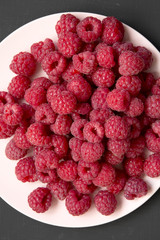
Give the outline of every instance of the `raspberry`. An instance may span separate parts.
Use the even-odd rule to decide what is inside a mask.
[[[113,112],[108,108],[104,109],[95,109],[91,111],[89,115],[90,121],[94,121],[98,122],[102,124],[104,124],[107,119],[113,115]]]
[[[58,36],[60,36],[60,35],[65,33],[70,32],[76,33],[76,27],[80,20],[73,15],[71,14],[62,14],[59,21],[56,24],[55,28]]]
[[[107,187],[105,186],[109,185],[115,181],[115,179],[116,175],[115,170],[111,165],[107,163],[103,163],[100,171],[97,177],[93,179],[94,186],[95,185],[99,187]]]
[[[104,147],[102,143],[96,143],[84,142],[81,147],[81,152],[82,158],[85,162],[90,163],[94,162],[100,159],[104,151]]]
[[[81,140],[85,140],[84,139],[83,129],[85,125],[87,122],[88,121],[84,119],[81,119],[74,121],[71,126],[70,130],[72,135],[77,138]]]
[[[137,176],[141,176],[141,175],[143,171],[143,159],[141,157],[137,157],[135,158],[129,158],[125,159],[124,166],[126,172],[128,176],[132,177]]]
[[[150,155],[145,161],[144,164],[144,171],[146,175],[153,178],[156,177],[160,176],[160,154],[158,153]]]
[[[129,135],[130,139],[139,137],[141,133],[141,129],[142,131],[140,122],[137,118],[127,117],[129,116],[124,116],[125,121],[127,122],[130,127],[130,131]]]
[[[146,115],[152,118],[156,118],[156,119],[160,118],[160,95],[153,95],[151,96],[150,96],[146,99],[145,104],[145,111]]]
[[[23,110],[23,119],[26,119],[24,120],[28,119],[27,120],[33,118],[33,117],[35,113],[35,111],[32,106],[25,103],[21,103],[23,104],[20,104]]]
[[[38,180],[42,182],[43,183],[49,183],[53,181],[57,181],[57,174],[55,169],[51,169],[53,170],[47,170],[44,172],[37,172],[37,176]]]
[[[108,119],[107,119],[105,124],[104,125],[105,131],[105,135],[107,138],[122,139],[126,139],[128,136],[130,131],[130,127],[126,120],[123,118],[119,116],[112,116]]]
[[[99,43],[96,48],[96,55],[97,61],[99,65],[100,66],[106,68],[111,68],[115,66],[114,55],[114,50],[111,46],[107,46],[107,44],[103,43]]]
[[[138,46],[137,48],[136,46],[136,51],[140,57],[142,57],[144,61],[145,66],[144,66],[143,70],[145,70],[149,69],[151,65],[153,60],[152,55],[152,54],[148,49],[144,47]]]
[[[79,193],[86,194],[90,194],[94,192],[96,188],[96,187],[93,183],[89,184],[86,184],[88,183],[81,178],[79,177],[75,179],[73,183],[73,184],[75,188]]]
[[[119,139],[109,139],[107,143],[107,147],[109,151],[110,151],[116,156],[119,158],[120,158],[128,151],[130,147],[130,143],[129,139],[123,139],[125,140]]]
[[[114,50],[116,57],[118,58],[122,52],[123,53],[125,51],[129,51],[127,50],[131,51],[134,51],[134,47],[132,43],[128,42],[121,43],[117,42],[115,42],[112,46]]]
[[[77,175],[77,164],[72,160],[66,160],[68,161],[64,161],[60,162],[60,163],[57,170],[58,176],[65,181],[70,182],[70,181],[74,181],[76,179]]]
[[[61,179],[56,180],[58,181],[48,183],[47,186],[47,188],[49,188],[51,192],[54,196],[56,198],[60,200],[64,200],[67,196],[68,193],[71,188],[71,186],[70,182],[67,182]]]
[[[87,115],[92,109],[91,105],[88,103],[78,103],[76,108],[75,112],[82,115]]]
[[[74,121],[76,121],[82,119],[80,115],[81,114],[79,114],[75,112],[71,114],[73,122]]]
[[[105,190],[106,191],[102,191],[102,190],[98,192],[94,198],[94,200],[95,206],[98,211],[99,212],[103,215],[107,216],[111,214],[115,211],[117,205],[117,201],[113,193],[111,193]]]
[[[18,98],[23,98],[26,90],[30,87],[30,82],[31,82],[29,78],[21,75],[19,75],[12,78],[12,79],[10,83],[9,82],[8,90],[9,94],[10,94],[14,97],[20,99]]]
[[[76,106],[77,103],[76,98],[71,92],[67,91],[64,91],[60,93],[61,94],[55,95],[53,96],[51,102],[51,106],[54,112],[58,113],[59,114],[69,114],[73,112],[75,110]]]
[[[63,135],[69,134],[70,132],[70,127],[72,123],[72,120],[70,116],[68,115],[58,115],[54,124],[50,125],[50,129],[56,134]]]
[[[108,93],[108,94],[106,98],[107,103],[109,107],[113,110],[120,112],[123,112],[127,110],[129,106],[130,102],[130,95],[128,91],[119,89],[115,89]]]
[[[107,186],[107,190],[112,193],[115,194],[119,194],[124,188],[125,184],[127,180],[127,178],[125,174],[122,170],[117,169],[116,172],[116,177],[114,182]]]
[[[87,212],[91,205],[91,199],[89,195],[85,194],[78,193],[76,190],[70,190],[66,198],[65,203],[67,209],[70,214],[74,216],[78,216],[84,214],[86,212]]]
[[[15,126],[7,125],[1,118],[0,121],[0,139],[4,139],[10,137],[14,134],[15,130]]]
[[[141,88],[141,81],[139,77],[137,76],[122,76],[117,80],[116,84],[116,88],[118,89],[122,89],[126,90],[133,96],[135,96],[140,92]]]
[[[54,148],[55,153],[60,157],[58,158],[62,158],[67,155],[68,149],[68,141],[66,137],[65,136],[53,135],[52,138],[52,144]]]
[[[11,139],[6,146],[5,151],[5,153],[8,159],[9,158],[11,160],[19,160],[19,159],[24,157],[27,153],[27,150],[26,149],[22,149],[17,146],[16,145],[13,139]]]
[[[47,126],[41,123],[37,123],[39,122],[31,124],[27,130],[26,135],[29,142],[34,145],[38,146],[42,146],[47,147],[51,145],[51,136],[49,134],[49,130]]]
[[[97,161],[92,163],[88,163],[82,160],[80,160],[78,164],[78,174],[84,181],[88,181],[92,180],[97,177],[99,173],[101,168],[101,164]]]
[[[15,143],[19,148],[24,149],[28,149],[32,146],[31,144],[27,139],[26,133],[27,129],[24,127],[18,127],[15,132],[14,138],[13,138]]]
[[[89,16],[91,17],[87,17],[83,19],[83,20],[78,23],[77,28],[77,33],[80,38],[85,42],[88,43],[96,41],[101,35],[102,29],[102,25],[100,20],[96,18]]]
[[[38,123],[39,122],[46,124],[52,124],[54,123],[56,119],[56,115],[53,111],[50,105],[46,103],[44,103],[40,105],[36,108],[35,115],[35,119]]]
[[[78,101],[83,102],[85,102],[90,98],[92,91],[90,84],[82,77],[80,77],[78,78],[73,80],[68,83],[67,86],[68,91],[72,92],[76,97]]]
[[[29,206],[33,209],[32,210],[38,213],[42,213],[48,210],[51,205],[52,197],[52,196],[49,189],[47,188],[38,187],[38,188],[31,192],[29,196],[28,197],[28,202]]]
[[[135,117],[139,116],[143,113],[144,109],[144,105],[142,101],[141,100],[141,99],[134,97],[136,98],[132,98],[128,109],[126,113],[127,115],[127,116],[131,117]]]
[[[69,146],[71,150],[71,155],[73,160],[77,162],[81,160],[82,159],[81,154],[81,148],[83,141],[77,138],[73,137],[74,138],[71,138],[69,142]]]
[[[52,40],[48,38],[47,38],[43,41],[45,42],[41,41],[37,43],[34,43],[31,47],[31,52],[34,57],[37,61],[41,63],[45,56],[49,53],[54,51],[55,50],[55,46]]]
[[[35,108],[41,104],[46,102],[46,92],[44,88],[42,87],[32,87],[28,89],[27,89],[25,93],[24,97],[26,101],[27,102],[34,108]]]
[[[23,115],[23,111],[22,107],[18,104],[17,103],[11,104],[9,104],[9,103],[5,105],[4,110],[2,117],[5,123],[12,126],[17,125],[21,122]]]
[[[98,43],[98,41],[94,41],[94,42],[87,43],[83,43],[83,48],[82,46],[81,52],[90,51],[90,52],[94,52],[95,48]]]
[[[137,53],[130,51],[124,51],[119,57],[119,73],[122,75],[127,76],[132,75],[136,75],[142,71],[145,65],[143,58],[140,57]]]
[[[139,136],[139,137],[132,139],[131,138],[130,145],[130,146],[126,153],[126,157],[129,158],[134,158],[139,156],[143,153],[145,146],[145,138],[143,136]]]
[[[104,127],[98,122],[89,122],[85,124],[83,130],[84,139],[85,139],[90,142],[95,143],[101,142],[104,136]]]
[[[148,188],[146,182],[141,179],[142,178],[136,177],[130,177],[127,181],[125,186],[124,189],[124,197],[129,200],[132,200],[137,197],[138,198],[139,198],[146,195],[147,194]]]
[[[94,92],[92,95],[91,100],[91,104],[94,109],[103,108],[101,109],[106,109],[108,107],[106,99],[109,92],[109,89],[107,88],[98,87]]]
[[[160,77],[158,80],[157,78],[155,85],[153,85],[151,91],[153,95],[160,95]]]
[[[62,74],[62,73],[65,69],[67,65],[67,61],[66,58],[57,51],[53,51],[55,52],[51,52],[46,55],[43,59],[41,64],[42,68],[48,75],[53,76],[57,76],[61,74]]]
[[[10,68],[14,73],[22,75],[27,76],[27,77],[33,75],[34,71],[35,73],[36,66],[36,62],[32,54],[31,54],[27,52],[21,52],[17,54],[13,57],[13,58],[9,67],[10,67]]]
[[[58,48],[59,52],[67,58],[71,58],[73,55],[77,54],[80,50],[82,45],[82,41],[81,40],[76,33],[68,32],[63,34],[59,37],[58,42]]]
[[[115,80],[115,76],[113,71],[109,69],[105,68],[99,68],[93,73],[92,78],[92,80],[95,85],[99,87],[110,87],[114,84]]]
[[[103,40],[106,44],[111,45],[117,42],[121,42],[123,39],[124,33],[124,29],[123,25],[119,20],[112,16],[108,17],[107,17],[103,19],[102,24],[103,28],[102,37],[102,42]]]
[[[17,164],[15,168],[15,172],[17,179],[23,182],[33,182],[37,181],[36,170],[33,158],[31,157],[28,157],[21,159]]]
[[[65,70],[62,74],[62,78],[66,81],[68,82],[79,77],[80,76],[82,75],[74,68],[74,67],[72,62],[70,62]]]
[[[151,126],[154,133],[158,135],[160,138],[160,120],[155,120],[157,121],[153,122]]]
[[[116,165],[122,163],[123,159],[123,155],[119,157],[115,156],[112,152],[108,151],[106,151],[104,158],[106,162],[110,163],[112,165]]]
[[[15,100],[13,96],[7,92],[3,91],[0,91],[0,114],[3,113],[4,109],[4,107],[7,103],[11,104],[15,103]]]
[[[160,152],[160,137],[155,134],[152,129],[148,129],[146,132],[145,136],[146,144],[147,147],[150,151],[155,152]]]
[[[141,91],[143,93],[147,96],[150,95],[151,90],[153,86],[156,82],[156,81],[152,73],[143,72],[139,74],[139,76],[141,80],[142,84]]]
[[[52,85],[48,88],[47,93],[47,101],[50,102],[52,101],[53,97],[54,97],[58,95],[62,93],[61,92],[66,90],[67,89],[63,86],[65,85],[60,84],[62,85],[58,84],[54,84],[56,85]]]
[[[34,79],[31,84],[31,87],[37,87],[35,88],[39,87],[43,87],[46,91],[52,84],[52,83],[48,78],[44,77],[40,77],[35,79]]]

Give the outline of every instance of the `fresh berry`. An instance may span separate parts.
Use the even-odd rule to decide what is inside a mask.
[[[108,107],[106,99],[109,92],[109,89],[107,88],[98,87],[94,92],[92,95],[91,100],[91,104],[94,109],[99,109],[97,108],[102,109],[100,108],[105,109]]]
[[[90,194],[94,192],[96,188],[96,187],[91,181],[91,184],[88,184],[86,181],[79,177],[77,177],[73,182],[73,184],[75,188],[79,193],[86,194]]]
[[[157,133],[154,133],[152,129],[148,129],[146,132],[145,136],[146,144],[147,147],[150,151],[155,152],[160,152],[160,137],[155,134]]]
[[[89,122],[85,124],[83,130],[84,139],[90,142],[95,143],[101,142],[104,136],[104,127],[98,122]]]
[[[50,105],[46,103],[44,103],[40,105],[36,108],[35,115],[35,119],[38,123],[39,122],[46,124],[52,124],[54,123],[56,119],[56,115],[53,111]]]
[[[67,155],[68,149],[68,140],[65,136],[53,135],[52,138],[52,144],[54,148],[55,153],[60,157],[58,158],[62,158]]]
[[[145,111],[146,115],[152,118],[154,118],[159,119],[160,117],[160,95],[153,95],[149,96],[146,100],[145,105]]]
[[[136,98],[133,98],[131,99],[129,107],[126,113],[127,115],[128,116],[133,118],[134,117],[140,116],[143,112],[144,110],[144,105],[141,99],[134,97]]]
[[[103,43],[99,43],[96,48],[96,55],[97,61],[99,65],[100,66],[105,68],[109,68],[109,69],[115,66],[114,55],[114,49],[110,46],[106,45],[108,44]]]
[[[112,152],[108,151],[106,151],[104,157],[105,161],[111,164],[112,165],[116,165],[122,163],[123,159],[123,155],[119,157],[115,156]]]
[[[74,181],[76,179],[77,175],[77,163],[76,163],[72,160],[66,160],[68,161],[64,161],[60,162],[57,170],[58,176],[65,181],[70,182],[70,181]]]
[[[5,123],[1,118],[0,120],[0,139],[4,139],[10,137],[14,134],[16,127],[14,126],[9,125]]]
[[[47,188],[49,188],[54,197],[60,200],[64,200],[67,196],[68,193],[71,188],[71,186],[70,182],[67,182],[61,179],[56,180],[58,181],[48,183],[47,186]]]
[[[129,139],[123,139],[125,140],[119,139],[108,139],[107,146],[108,150],[112,152],[113,154],[119,158],[120,158],[128,151],[130,147],[130,143]]]
[[[160,176],[160,154],[158,153],[154,153],[156,154],[149,155],[147,159],[145,160],[144,165],[144,171],[146,175],[153,178],[156,177]]]
[[[153,122],[151,126],[154,133],[156,133],[160,138],[160,120],[155,120],[157,121]]]
[[[72,62],[70,62],[65,70],[62,74],[62,78],[66,81],[68,82],[79,77],[80,76],[82,75],[74,68],[74,67]]]
[[[152,55],[152,54],[148,49],[144,47],[138,46],[137,48],[136,46],[136,51],[140,57],[142,57],[144,61],[145,66],[144,66],[143,70],[147,70],[149,69],[151,65],[153,60]]]
[[[57,181],[58,177],[57,178],[57,173],[55,169],[53,169],[49,170],[51,169],[44,171],[46,172],[41,172],[37,171],[37,176],[38,180],[42,182],[43,183],[49,183],[53,181]]]
[[[114,84],[115,80],[115,76],[114,72],[110,69],[104,68],[98,68],[93,74],[92,76],[92,80],[95,85],[99,87],[110,87]]]
[[[114,182],[107,186],[107,190],[112,193],[115,194],[119,194],[124,188],[125,184],[127,180],[127,177],[125,173],[121,170],[117,169],[116,172],[116,177]]]
[[[54,124],[50,125],[50,129],[56,134],[61,135],[65,135],[70,133],[70,129],[72,122],[72,120],[70,116],[68,115],[58,115]]]
[[[11,104],[15,103],[15,100],[13,96],[7,92],[5,91],[0,91],[0,114],[2,114],[4,110],[4,108],[7,103]]]
[[[55,85],[52,85],[48,88],[47,93],[47,101],[50,103],[54,97],[55,97],[60,94],[61,94],[61,92],[66,90],[67,89],[63,86],[65,85],[60,84],[62,85],[58,84],[53,84]]]
[[[143,153],[145,146],[145,138],[143,136],[139,136],[139,137],[132,139],[131,138],[130,145],[130,146],[126,153],[126,157],[129,158],[134,158],[139,156]]]
[[[22,149],[17,146],[16,145],[13,139],[11,139],[6,146],[5,151],[5,153],[8,159],[9,158],[11,160],[18,160],[22,158],[27,154],[27,150],[26,149]]]
[[[141,176],[141,175],[143,171],[143,164],[144,160],[140,157],[135,157],[137,158],[129,158],[125,159],[124,163],[124,167],[127,174],[127,175],[131,177],[136,176]]]
[[[83,143],[83,141],[77,138],[74,137],[70,139],[69,142],[69,146],[71,150],[71,155],[73,160],[77,162],[81,160],[82,160],[81,151],[81,147]]]
[[[88,121],[84,119],[81,119],[74,121],[71,126],[70,130],[72,135],[77,138],[81,140],[85,140],[84,139],[83,129],[85,125],[87,122]]]
[[[140,92],[141,88],[141,81],[139,77],[137,76],[122,76],[117,80],[116,85],[116,89],[122,89],[126,90],[133,96],[137,95]]]
[[[81,147],[81,152],[82,158],[85,162],[90,163],[94,162],[100,159],[104,151],[104,147],[102,143],[96,143],[84,142]]]
[[[78,103],[76,109],[75,108],[75,113],[77,113],[81,115],[87,115],[92,109],[91,105],[90,104],[86,102],[87,103]]]
[[[22,107],[18,104],[17,103],[11,104],[10,105],[9,103],[5,105],[3,113],[2,118],[6,124],[10,125],[12,126],[17,125],[21,122],[23,115],[23,111]]]
[[[78,164],[78,174],[84,181],[88,181],[92,180],[97,177],[99,173],[101,168],[101,164],[97,161],[92,163],[88,163],[82,160],[80,160]]]
[[[89,115],[90,121],[94,121],[98,122],[102,124],[104,124],[107,119],[113,115],[113,111],[112,113],[111,109],[107,108],[105,109],[93,109],[90,113]]]
[[[34,79],[31,84],[31,87],[37,87],[35,88],[39,87],[43,87],[46,91],[52,84],[52,83],[48,78],[44,77],[40,77],[35,79]]]
[[[34,108],[35,108],[41,104],[46,102],[46,90],[42,87],[30,87],[32,88],[28,88],[25,93],[24,97],[27,103],[28,103]]]
[[[28,140],[26,134],[27,129],[24,127],[18,127],[15,132],[14,138],[13,138],[15,143],[19,148],[24,149],[28,149],[32,146],[30,142]]]

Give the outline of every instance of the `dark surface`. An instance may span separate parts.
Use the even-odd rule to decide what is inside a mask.
[[[160,0],[154,0],[151,1],[141,0],[65,0],[0,0],[0,42],[9,34],[19,27],[32,20],[50,14],[67,11],[81,11],[97,13],[107,15],[113,15],[125,23],[136,29],[146,37],[160,50],[160,30],[159,26],[160,20]],[[148,240],[152,239],[156,240],[160,239],[160,203],[160,191],[158,191],[150,200],[137,210],[125,217],[114,222],[96,227],[80,229],[72,229],[56,227],[37,222],[21,214],[9,206],[0,198],[0,240],[30,240],[54,239],[58,240],[69,239],[86,239],[91,240],[102,239],[117,240],[126,239],[143,239]]]

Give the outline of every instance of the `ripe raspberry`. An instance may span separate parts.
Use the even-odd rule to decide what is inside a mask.
[[[7,125],[1,118],[0,121],[0,139],[4,139],[10,137],[14,134],[16,127],[15,126]]]
[[[57,95],[61,94],[61,92],[66,90],[67,89],[63,86],[65,85],[60,84],[62,85],[58,84],[53,84],[55,85],[52,85],[48,88],[47,93],[47,101],[50,102],[52,101],[53,97],[57,96]]]
[[[33,182],[37,181],[36,170],[33,158],[31,157],[28,157],[21,159],[17,164],[15,168],[15,172],[17,179],[23,182]]]
[[[48,210],[51,205],[52,197],[52,196],[49,189],[47,188],[38,187],[38,188],[31,192],[29,196],[28,197],[28,202],[29,206],[33,209],[32,210],[38,213],[42,213]]]
[[[51,106],[54,112],[58,113],[59,114],[69,114],[73,112],[75,110],[77,102],[76,98],[71,92],[67,91],[62,91],[61,93],[53,96],[51,100]]]
[[[139,137],[141,133],[142,127],[141,129],[141,124],[139,120],[139,119],[126,116],[124,116],[125,121],[127,122],[130,127],[130,131],[129,135],[130,139]]]
[[[139,76],[141,80],[142,84],[141,88],[141,92],[145,94],[145,96],[151,95],[150,94],[151,90],[153,86],[156,82],[156,80],[152,73],[144,72],[143,72],[139,74]]]
[[[58,181],[48,183],[47,186],[47,188],[49,188],[54,197],[60,200],[64,200],[67,196],[68,193],[71,188],[71,186],[70,182],[67,182],[61,179],[56,180]]]
[[[151,91],[153,95],[160,95],[160,77],[158,80],[157,78],[155,85],[153,85]]]
[[[160,138],[160,120],[155,120],[157,121],[153,122],[151,126],[154,133],[158,135]]]
[[[115,42],[112,46],[114,50],[116,57],[118,58],[122,52],[123,53],[125,51],[129,51],[127,50],[131,51],[134,51],[134,47],[132,43],[128,42],[121,43],[117,42]]]
[[[65,181],[70,182],[70,181],[74,181],[76,179],[77,175],[77,164],[72,160],[66,160],[68,161],[63,161],[59,163],[59,165],[57,169],[58,176]]]
[[[5,153],[8,159],[9,158],[11,160],[19,160],[19,159],[24,157],[27,153],[27,150],[25,149],[21,149],[17,146],[16,145],[13,139],[11,139],[6,146],[5,151]]]
[[[94,92],[92,95],[91,100],[91,104],[94,109],[98,109],[98,108],[102,109],[106,109],[108,107],[106,99],[109,92],[109,89],[107,88],[98,87]]]
[[[81,21],[79,23],[77,26],[77,33],[80,38],[85,42],[88,43],[96,41],[101,35],[102,29],[102,25],[100,20],[96,18],[90,16],[85,18]]]
[[[123,25],[119,20],[112,16],[108,17],[107,17],[103,19],[102,24],[103,28],[102,37],[102,42],[103,40],[106,44],[111,45],[117,42],[121,42],[123,39],[124,33],[124,29]]]
[[[46,38],[43,43],[43,41],[37,42],[39,43],[34,43],[31,47],[31,52],[34,57],[37,61],[41,63],[45,56],[49,53],[55,51],[55,46],[52,40],[48,38]]]
[[[145,146],[145,138],[143,136],[139,136],[139,137],[132,139],[131,138],[130,145],[130,146],[126,153],[126,157],[129,158],[134,158],[139,156],[143,153]]]
[[[153,178],[156,177],[160,176],[160,154],[158,153],[150,155],[145,161],[144,164],[144,171],[146,175]]]
[[[44,77],[40,77],[35,79],[34,79],[31,84],[31,87],[37,87],[35,88],[39,87],[43,87],[46,91],[52,84],[52,83],[48,78]]]
[[[160,95],[152,95],[148,97],[145,102],[145,111],[146,115],[152,118],[158,118],[156,119],[160,118]]]
[[[114,182],[107,186],[107,190],[112,193],[115,194],[119,194],[124,188],[125,184],[127,180],[127,176],[125,174],[122,170],[117,169],[116,172],[116,177]]]
[[[113,110],[120,112],[123,112],[127,110],[129,106],[130,102],[130,95],[128,91],[119,89],[115,89],[108,93],[108,94],[106,98],[107,103],[109,107]]]
[[[88,103],[78,103],[76,108],[75,111],[77,113],[81,115],[87,115],[92,109],[91,105]]]
[[[54,148],[55,153],[60,157],[58,158],[62,158],[67,155],[68,149],[68,141],[66,137],[65,136],[53,135],[52,138],[52,144]]]
[[[13,138],[15,143],[19,148],[24,149],[28,149],[32,146],[31,144],[27,139],[26,133],[27,129],[24,127],[18,127],[15,132],[14,138]]]
[[[141,100],[141,99],[134,97],[136,98],[133,98],[131,99],[129,107],[126,113],[127,115],[128,116],[133,118],[134,117],[140,116],[143,112],[144,110],[144,105],[142,101]]]
[[[79,77],[80,76],[82,75],[74,68],[74,67],[72,62],[70,62],[65,70],[62,74],[62,78],[66,81],[68,82]]]
[[[160,152],[160,137],[155,134],[152,129],[148,129],[146,132],[145,136],[146,144],[147,147],[150,151],[155,152]]]
[[[77,54],[80,50],[82,45],[82,41],[81,40],[76,33],[68,32],[63,34],[59,37],[58,42],[58,48],[59,52],[67,58],[71,58],[73,55]]]
[[[141,157],[138,157],[134,158],[129,158],[125,159],[124,163],[124,167],[127,174],[127,175],[131,177],[136,176],[141,176],[141,175],[143,171],[143,162],[144,162],[142,158]]]
[[[110,163],[112,165],[116,165],[122,163],[123,159],[123,155],[120,157],[115,156],[112,152],[108,151],[106,151],[105,154],[104,158],[106,162]]]
[[[115,66],[114,55],[114,49],[110,46],[106,45],[108,44],[103,43],[99,43],[96,48],[96,55],[97,61],[99,65],[100,66],[106,68],[111,68]]]
[[[49,134],[49,130],[47,126],[41,123],[37,123],[39,122],[31,124],[27,130],[26,135],[29,142],[34,145],[38,146],[42,146],[46,147],[51,146],[51,136]]]
[[[97,161],[92,163],[88,163],[82,160],[80,160],[78,164],[78,174],[84,181],[88,181],[92,180],[97,177],[99,173],[101,168],[101,164]]]
[[[56,119],[56,115],[53,111],[50,105],[46,103],[44,103],[40,105],[36,108],[35,115],[35,119],[38,123],[39,122],[46,124],[52,124],[54,123]]]
[[[96,143],[84,142],[81,147],[81,152],[82,158],[85,162],[90,163],[94,162],[100,159],[104,151],[104,147],[102,143]]]
[[[144,66],[143,70],[145,70],[149,69],[151,65],[153,60],[152,55],[152,54],[148,49],[144,47],[138,46],[137,48],[136,46],[136,51],[140,57],[142,57],[144,61],[145,66]]]
[[[11,104],[15,103],[15,100],[13,96],[7,92],[5,91],[0,91],[0,114],[3,113],[4,109],[4,107],[7,103]]]
[[[113,154],[114,155],[118,157],[119,158],[120,158],[128,151],[130,147],[130,143],[129,139],[123,139],[125,140],[117,139],[109,139],[107,143],[107,146],[108,150],[112,152]]]
[[[50,129],[56,134],[63,135],[69,134],[70,132],[70,127],[72,123],[72,120],[70,116],[68,115],[58,115],[54,124],[50,125]]]
[[[61,74],[62,74],[62,73],[65,69],[67,65],[67,61],[66,58],[57,51],[53,51],[55,52],[51,52],[46,55],[43,59],[41,64],[42,68],[48,75],[53,76],[57,76]]]
[[[71,126],[70,130],[72,135],[77,138],[81,140],[85,140],[84,139],[83,129],[85,125],[87,122],[88,121],[84,119],[81,119],[74,121]]]
[[[58,178],[57,173],[55,169],[51,169],[53,170],[47,170],[44,172],[38,172],[37,170],[37,176],[38,180],[42,182],[43,183],[49,183],[53,181],[57,181]]]
[[[81,160],[82,159],[81,152],[81,148],[83,141],[77,138],[73,137],[74,138],[71,138],[69,142],[69,146],[71,150],[71,155],[73,160],[77,162]]]
[[[42,87],[32,87],[28,89],[27,89],[25,93],[24,97],[26,101],[27,102],[34,108],[38,107],[41,104],[46,102],[46,92],[44,88]]]
[[[105,109],[95,109],[91,111],[89,115],[90,121],[94,121],[98,122],[102,124],[104,124],[107,119],[113,115],[113,111],[112,113],[111,109],[107,108]]]
[[[127,181],[125,186],[124,189],[124,197],[128,200],[132,200],[137,197],[138,198],[139,198],[146,195],[148,190],[148,188],[146,182],[141,179],[142,178],[136,177],[130,177]]]
[[[84,195],[80,193],[79,193],[75,190],[70,190],[66,198],[65,203],[67,209],[70,214],[74,216],[78,216],[83,214],[88,211],[88,210],[91,206],[91,199],[89,195],[85,194]]]
[[[106,191],[102,191],[102,190],[98,192],[94,198],[94,201],[96,209],[103,215],[107,216],[111,214],[115,211],[117,205],[117,201],[113,193],[111,193],[105,190]]]
[[[101,142],[104,136],[104,127],[98,122],[89,122],[85,124],[83,130],[84,139],[85,139],[90,142],[95,143]]]
[[[115,76],[113,71],[109,69],[105,68],[98,68],[93,74],[92,76],[92,80],[96,86],[101,87],[110,87],[114,84],[115,80]]]
[[[68,91],[72,92],[76,97],[78,101],[83,102],[85,102],[90,98],[92,91],[90,84],[82,77],[80,77],[78,78],[73,80],[68,83],[67,86]]]
[[[75,179],[73,183],[73,184],[75,188],[79,193],[86,194],[90,194],[94,192],[96,188],[96,187],[93,183],[89,184],[81,178],[79,177]]]
[[[26,90],[29,88],[30,84],[30,82],[31,82],[29,78],[21,75],[19,75],[14,77],[13,77],[8,87],[8,91],[10,95],[11,94],[14,97],[20,99],[18,98],[23,98]]]
[[[117,80],[116,84],[116,88],[118,89],[122,89],[126,90],[133,96],[135,96],[140,92],[141,88],[141,81],[139,77],[137,76],[122,76]]]
[[[122,75],[127,76],[132,75],[136,75],[141,72],[144,68],[145,64],[143,58],[140,57],[137,53],[130,51],[126,51],[122,53],[121,54],[119,57],[119,73]]]
[[[9,67],[10,67],[10,68],[14,73],[26,76],[27,77],[33,75],[34,71],[35,73],[36,66],[36,62],[32,54],[31,54],[27,52],[21,52],[17,54],[13,57],[13,58]]]
[[[9,103],[5,105],[4,110],[2,117],[3,121],[7,124],[12,126],[17,125],[21,122],[23,115],[23,111],[22,107],[18,104],[17,103],[11,104],[10,105]]]
[[[25,103],[22,103],[20,104],[23,110],[23,118],[24,120],[28,120],[34,117],[35,111],[32,106]]]

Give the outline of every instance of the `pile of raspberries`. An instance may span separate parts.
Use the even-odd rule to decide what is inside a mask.
[[[90,16],[80,20],[71,14],[63,14],[55,26],[58,37],[57,47],[49,38],[32,45],[30,52],[21,52],[14,56],[9,67],[15,74],[8,86],[8,92],[0,91],[0,138],[4,139],[13,136],[6,146],[5,154],[10,160],[19,160],[15,168],[15,172],[17,179],[23,182],[30,182],[39,181],[47,185],[36,188],[28,197],[28,203],[31,208],[38,213],[42,213],[48,210],[55,198],[65,201],[65,205],[69,213],[76,217],[88,211],[93,201],[97,210],[102,214],[107,216],[115,211],[117,204],[117,194],[122,193],[126,199],[131,200],[142,197],[147,194],[148,189],[147,184],[143,179],[144,175],[154,178],[160,176],[160,79],[156,79],[148,70],[152,63],[152,53],[143,46],[135,46],[130,42],[124,42],[124,25],[114,17],[105,17],[102,22],[97,18]],[[42,67],[46,77],[33,78],[37,66]],[[153,153],[145,157],[146,148]]]

